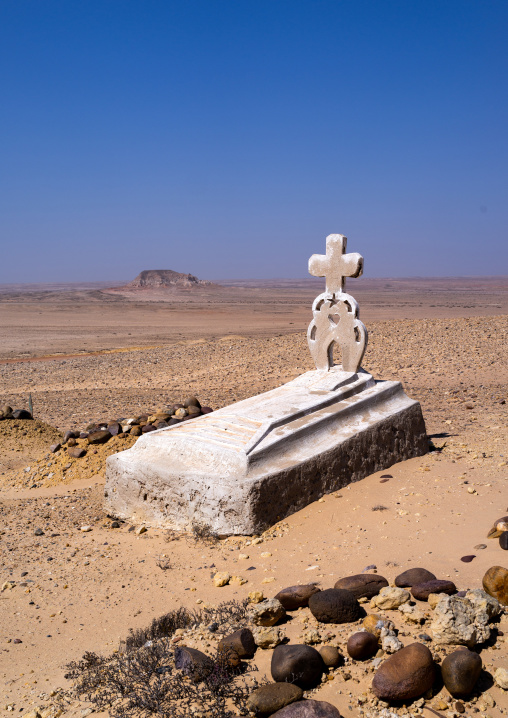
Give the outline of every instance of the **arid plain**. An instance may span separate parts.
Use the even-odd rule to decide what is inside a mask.
[[[149,529],[140,536],[127,523],[114,530],[101,508],[105,455],[131,446],[133,438],[116,439],[82,459],[55,458],[48,449],[66,429],[82,429],[91,422],[148,413],[194,395],[214,409],[277,386],[312,368],[305,335],[312,301],[323,285],[318,281],[226,282],[221,286],[167,293],[163,290],[112,291],[105,285],[0,287],[0,400],[16,408],[26,408],[31,393],[36,421],[0,420],[0,543],[2,591],[0,595],[0,708],[22,714],[37,707],[49,718],[62,709],[65,715],[81,715],[87,704],[59,702],[59,689],[69,689],[64,666],[87,651],[112,652],[131,628],[145,627],[156,617],[181,605],[191,609],[245,597],[255,589],[272,598],[284,586],[317,581],[323,589],[372,565],[391,582],[404,569],[421,565],[442,578],[451,578],[459,589],[481,588],[484,572],[494,565],[508,567],[508,556],[495,540],[485,538],[494,521],[508,513],[506,423],[508,278],[416,279],[363,279],[347,282],[370,334],[363,366],[378,379],[399,379],[410,396],[420,401],[434,451],[364,479],[287,518],[254,545],[249,538],[231,538],[208,545],[185,535],[169,542],[163,531]],[[367,693],[374,672],[366,664],[342,665],[312,696],[335,704],[344,716],[378,715]],[[508,711],[508,697],[490,679],[496,667],[508,667],[508,621],[505,613],[497,627],[497,640],[481,649],[484,670],[476,697],[465,703],[466,715],[499,717]],[[405,645],[429,628],[429,615],[422,625],[407,624],[399,611],[385,611]],[[455,707],[445,688],[408,712],[445,715]],[[347,624],[321,631],[316,645],[337,645],[344,656],[346,640],[356,627]],[[293,643],[313,624],[306,608],[283,626]],[[211,575],[223,569],[247,581],[216,588]],[[257,649],[258,678],[268,675],[271,651]],[[186,644],[211,651],[207,638],[188,634]],[[439,661],[453,649],[430,646]],[[425,619],[426,604],[419,605]]]

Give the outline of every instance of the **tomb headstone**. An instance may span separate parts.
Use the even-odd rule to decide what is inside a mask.
[[[346,236],[330,234],[326,241],[326,255],[312,255],[309,262],[309,273],[326,278],[326,290],[314,300],[307,339],[316,368],[277,388],[188,421],[141,436],[133,447],[108,458],[104,504],[108,514],[137,523],[186,530],[195,522],[206,524],[221,535],[258,533],[324,495],[401,461],[426,453],[429,447],[420,404],[406,395],[399,381],[378,381],[360,367],[367,344],[367,330],[359,318],[358,303],[345,291],[345,277],[359,277],[363,270],[363,258],[357,253],[346,254]],[[334,366],[334,348],[341,353],[341,364]]]

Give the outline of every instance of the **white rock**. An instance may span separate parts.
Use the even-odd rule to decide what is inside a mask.
[[[279,627],[267,627],[257,626],[252,629],[255,643],[259,648],[266,649],[273,648],[280,644],[285,639],[285,632]]]
[[[389,610],[396,609],[403,604],[410,600],[411,594],[406,590],[402,588],[388,586],[381,589],[381,591],[371,600],[371,608],[378,608],[384,610]]]
[[[394,631],[385,627],[382,627],[380,636],[381,642],[381,646],[384,651],[389,654],[394,653],[403,648],[403,644],[397,637]]]
[[[442,644],[452,644],[465,645],[472,649],[476,644],[485,642],[490,636],[491,631],[488,624],[491,619],[499,614],[501,609],[498,601],[478,588],[467,592],[466,597],[462,598],[454,596],[442,595],[434,610],[434,616],[430,627],[435,641]]]
[[[409,623],[420,625],[425,622],[425,617],[423,613],[415,606],[413,606],[406,602],[398,607],[399,612],[403,613],[404,620]]]
[[[508,669],[499,667],[494,673],[494,680],[497,686],[504,690],[508,690]]]
[[[88,532],[92,531],[92,526],[88,525],[87,525],[80,527],[80,531],[84,532]]]

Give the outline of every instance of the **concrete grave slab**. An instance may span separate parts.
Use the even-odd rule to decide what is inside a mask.
[[[399,382],[376,380],[359,367],[367,342],[367,332],[358,318],[358,305],[352,297],[342,291],[344,275],[358,276],[363,266],[361,255],[345,255],[346,237],[331,235],[327,241],[327,257],[312,256],[310,266],[317,273],[326,270],[329,261],[340,261],[339,269],[334,265],[333,290],[318,296],[313,306],[314,317],[309,328],[308,340],[317,368],[276,389],[180,424],[141,436],[132,448],[108,458],[104,509],[111,515],[140,523],[185,530],[195,522],[206,524],[221,535],[258,533],[322,496],[400,461],[426,453],[429,444],[419,403],[406,396]],[[333,347],[336,342],[342,351],[342,365],[333,366]]]

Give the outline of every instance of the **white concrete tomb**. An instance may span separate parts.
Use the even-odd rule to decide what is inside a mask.
[[[426,453],[429,447],[420,404],[406,396],[400,383],[395,381],[376,381],[359,366],[367,345],[367,331],[358,317],[358,304],[344,290],[345,276],[360,276],[364,259],[358,254],[345,254],[346,238],[340,234],[327,237],[327,255],[312,255],[308,271],[318,276],[326,276],[326,291],[317,297],[313,305],[313,317],[308,332],[308,344],[317,368],[280,387],[180,424],[142,435],[132,448],[108,458],[105,492],[105,510],[111,515],[137,523],[186,530],[195,522],[206,524],[221,535],[258,533],[322,496],[400,461]],[[336,343],[341,349],[342,365],[333,366],[333,348]]]

